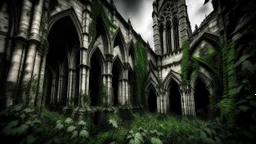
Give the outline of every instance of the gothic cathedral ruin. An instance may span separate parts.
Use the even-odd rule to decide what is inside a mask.
[[[206,17],[199,27],[192,33],[185,0],[154,0],[152,13],[154,38],[154,51],[133,28],[130,20],[126,21],[117,10],[113,1],[100,0],[4,0],[0,3],[1,10],[0,15],[0,97],[1,107],[5,107],[20,103],[38,109],[45,107],[62,110],[69,112],[82,114],[88,112],[93,112],[105,109],[128,109],[132,110],[141,109],[164,114],[173,113],[180,115],[190,115],[194,116],[211,112],[211,105],[215,102],[211,99],[218,84],[218,80],[214,76],[214,70],[218,71],[218,63],[211,67],[204,66],[204,61],[219,52],[223,28],[218,13],[214,11]],[[183,56],[190,56],[193,61],[190,65],[194,68],[183,70],[182,61]],[[192,74],[186,75],[187,70]]]

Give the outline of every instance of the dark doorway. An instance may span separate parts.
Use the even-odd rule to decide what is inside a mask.
[[[154,90],[151,88],[149,92],[148,101],[148,108],[150,112],[156,112],[157,110],[157,98]]]
[[[138,103],[136,100],[135,94],[136,95],[134,90],[135,84],[135,72],[131,69],[130,68],[128,72],[129,86],[129,95],[130,93],[131,102],[134,106],[135,105]]]
[[[210,102],[209,101],[209,94],[210,96],[209,92],[206,87],[204,83],[203,83],[199,78],[195,87],[194,99],[195,101],[195,108],[197,116],[202,117],[207,117],[207,115],[209,111],[209,106]]]
[[[182,115],[181,104],[181,98],[179,90],[179,85],[173,80],[171,80],[170,87],[169,103],[170,105],[170,113],[177,115]]]
[[[97,57],[96,52],[95,52],[92,57],[91,60],[91,66],[89,82],[89,86],[91,102],[91,106],[95,106],[99,105],[99,93],[101,81],[101,69],[99,59]]]
[[[112,80],[113,96],[114,100],[113,101],[114,106],[117,106],[119,102],[118,95],[119,87],[120,71],[120,67],[121,67],[119,63],[118,64],[119,59],[116,59],[113,65],[112,72],[113,75]]]
[[[47,70],[48,74],[50,77],[49,78],[45,78],[45,80],[44,84],[47,84],[43,87],[47,88],[47,92],[46,95],[50,95],[47,97],[54,96],[57,101],[57,99],[58,95],[59,97],[58,106],[61,107],[66,105],[67,96],[67,92],[69,67],[68,54],[72,51],[74,47],[79,41],[78,34],[75,26],[71,18],[67,16],[65,16],[57,21],[51,28],[49,33],[48,36],[49,47],[49,51],[47,55],[47,67],[51,68],[51,71]],[[45,103],[46,101],[46,105],[48,105],[51,99],[47,98],[46,97]],[[56,78],[54,83],[52,77],[54,76]],[[56,103],[53,104],[56,106]]]

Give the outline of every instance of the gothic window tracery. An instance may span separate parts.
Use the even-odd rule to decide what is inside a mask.
[[[179,38],[179,26],[178,19],[175,17],[173,20],[173,26],[174,40],[174,49],[175,51],[179,49],[180,49]]]
[[[171,28],[171,22],[168,20],[166,24],[166,41],[167,53],[169,54],[172,50],[172,43]]]

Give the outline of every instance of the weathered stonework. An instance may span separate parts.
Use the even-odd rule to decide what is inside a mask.
[[[145,109],[162,113],[176,113],[182,115],[197,115],[195,97],[197,80],[201,80],[204,84],[203,88],[209,92],[208,97],[212,94],[213,88],[211,84],[212,79],[210,72],[203,68],[198,70],[189,84],[184,84],[181,77],[182,42],[188,39],[193,56],[200,57],[200,51],[205,47],[217,48],[220,40],[218,17],[216,13],[212,12],[192,34],[185,0],[156,0],[153,4],[153,10],[154,52],[150,47],[133,29],[130,20],[126,21],[115,8],[113,1],[99,0],[99,4],[103,6],[106,16],[93,17],[93,0],[39,0],[35,1],[23,0],[22,4],[13,0],[5,0],[0,11],[0,18],[5,20],[0,21],[0,78],[1,82],[0,89],[6,89],[1,93],[1,106],[10,106],[22,101],[27,106],[59,108],[83,117],[85,112],[92,112],[108,108],[133,109],[142,108],[142,103]],[[135,42],[140,42],[146,48],[148,60],[148,73],[144,83],[142,99],[145,100],[140,104],[134,103],[135,95],[134,76],[136,63],[135,58]],[[95,40],[90,33],[91,24],[96,21]],[[105,22],[106,17],[116,28],[111,27]],[[52,1],[56,3],[53,8]]]

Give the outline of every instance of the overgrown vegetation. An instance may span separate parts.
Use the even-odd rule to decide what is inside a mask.
[[[131,119],[129,120],[118,113],[103,113],[99,119],[101,119],[98,124],[94,125],[89,122],[91,121],[86,122],[82,120],[77,121],[66,117],[56,112],[51,112],[46,109],[43,109],[42,116],[38,116],[33,109],[28,108],[18,105],[1,112],[0,117],[2,121],[0,126],[1,130],[0,136],[2,140],[7,140],[12,143],[93,143],[132,143],[136,144],[149,143],[155,144],[170,143],[190,143],[191,140],[195,143],[200,143],[203,141],[200,137],[200,129],[206,126],[207,123],[196,118],[183,118],[171,116],[158,115],[156,114],[131,113]]]
[[[142,104],[143,87],[145,79],[147,72],[148,62],[147,57],[147,53],[146,49],[141,42],[137,41],[135,44],[135,53],[136,51],[135,60],[135,80],[136,88],[135,93],[136,99],[134,99],[134,104]]]
[[[91,15],[92,21],[89,26],[89,28],[90,40],[94,41],[96,37],[96,26],[99,19],[102,18],[102,19],[106,25],[108,31],[112,33],[114,33],[117,28],[117,26],[113,24],[113,23],[109,17],[107,13],[107,11],[101,3],[100,0],[93,0],[92,3],[92,10]]]

